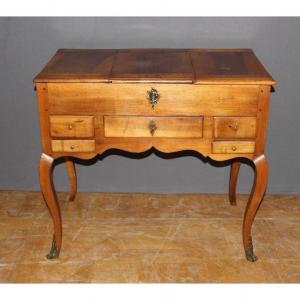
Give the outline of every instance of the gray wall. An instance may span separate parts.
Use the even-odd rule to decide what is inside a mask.
[[[270,175],[268,193],[300,193],[300,166],[299,159],[300,137],[300,101],[299,97],[300,61],[300,18],[295,18],[0,18],[0,189],[39,190],[37,167],[40,151],[40,136],[36,101],[32,83],[32,79],[58,48],[124,48],[147,47],[222,47],[246,47],[253,48],[268,70],[279,83],[272,96],[267,147],[266,151],[269,159]],[[227,191],[229,167],[214,167],[194,157],[183,157],[175,159],[161,159],[153,154],[144,159],[136,160],[120,156],[109,156],[91,166],[77,165],[80,191],[145,192],[162,192],[179,193],[184,192],[223,193]],[[243,193],[249,192],[254,173],[249,166],[243,166],[238,189]],[[67,190],[68,186],[64,164],[56,166],[55,175],[56,190]]]

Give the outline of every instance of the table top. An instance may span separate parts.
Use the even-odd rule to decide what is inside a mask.
[[[270,85],[275,84],[274,79],[270,76],[251,49],[157,49],[59,49],[42,71],[34,78],[34,83],[45,82],[95,82],[118,83],[136,83],[140,82],[169,83],[208,84],[261,84]]]

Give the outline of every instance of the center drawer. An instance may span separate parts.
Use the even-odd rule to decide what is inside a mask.
[[[105,137],[150,137],[195,138],[201,138],[203,129],[203,117],[152,117],[144,116],[146,117],[132,116],[104,116],[104,129]]]

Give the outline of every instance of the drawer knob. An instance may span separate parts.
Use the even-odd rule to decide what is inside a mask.
[[[232,148],[232,151],[236,151],[237,149],[237,147],[236,146],[232,146],[231,150]]]
[[[73,129],[73,125],[71,124],[69,124],[68,127],[69,130],[72,130]]]
[[[160,97],[159,93],[156,89],[152,88],[150,89],[152,90],[147,91],[148,95],[148,99],[150,104],[151,104],[152,108],[154,109],[154,108],[157,104]]]
[[[74,144],[73,146],[72,144],[70,147],[71,150],[74,150],[75,148]]]
[[[152,137],[157,129],[157,127],[154,121],[152,119],[149,123],[148,128],[150,132],[151,136],[152,134]]]
[[[238,125],[234,124],[235,125],[229,125],[229,129],[230,128],[235,131],[238,131]]]

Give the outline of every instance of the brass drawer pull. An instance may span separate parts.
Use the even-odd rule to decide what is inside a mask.
[[[236,151],[237,149],[237,147],[236,146],[232,146],[231,150],[232,148],[232,151]]]
[[[69,124],[68,127],[69,130],[72,130],[73,129],[73,125],[71,124]]]
[[[74,144],[73,146],[72,144],[70,147],[71,150],[74,150],[75,148]]]
[[[152,119],[149,123],[148,128],[152,136],[153,136],[155,132],[157,129],[157,127],[154,121]]]
[[[159,98],[160,100],[160,95],[156,89],[152,88],[151,89],[150,91],[147,91],[148,95],[148,99],[150,104],[151,104],[152,108],[155,109],[153,108],[157,105]]]

